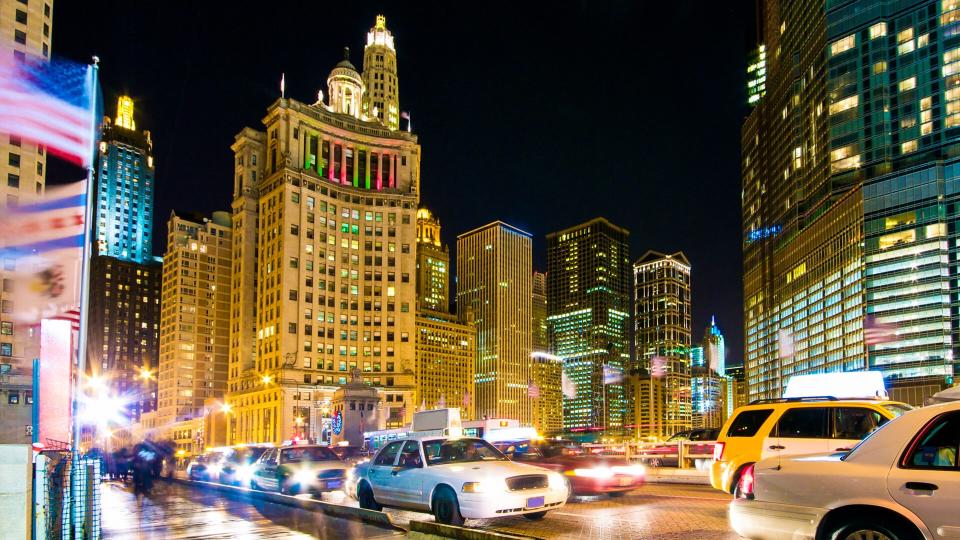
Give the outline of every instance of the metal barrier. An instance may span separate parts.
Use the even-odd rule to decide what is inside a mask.
[[[583,446],[588,452],[619,455],[626,459],[656,466],[664,466],[665,462],[677,462],[674,466],[682,469],[689,468],[701,469],[713,460],[713,447],[717,441],[680,441],[678,442],[654,442],[610,444],[584,444]]]
[[[80,459],[75,463],[70,452],[63,451],[41,452],[34,462],[34,538],[53,540],[98,540],[101,536],[101,498],[100,494],[101,466],[99,459]]]

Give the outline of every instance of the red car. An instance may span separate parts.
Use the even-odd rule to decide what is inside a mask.
[[[662,443],[644,450],[643,462],[652,467],[679,467],[678,446],[681,442],[687,443],[685,447],[686,455],[701,456],[709,456],[713,454],[713,448],[719,433],[719,429],[699,428],[693,430],[678,432]]]
[[[608,494],[612,497],[620,496],[643,485],[646,471],[642,465],[632,463],[622,458],[606,455],[586,455],[582,450],[568,442],[548,441],[532,444],[529,440],[497,443],[497,447],[512,460],[550,469],[563,474],[568,483],[571,495],[589,495]]]

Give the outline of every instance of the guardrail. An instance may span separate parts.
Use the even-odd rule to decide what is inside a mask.
[[[588,452],[610,454],[620,454],[626,459],[656,466],[664,466],[670,463],[681,469],[690,468],[702,469],[713,460],[713,449],[716,441],[681,441],[677,442],[659,442],[612,444],[588,444],[582,445]]]

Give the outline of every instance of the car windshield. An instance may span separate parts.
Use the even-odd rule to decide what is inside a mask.
[[[898,417],[913,409],[914,408],[906,404],[892,403],[888,403],[883,405],[883,407],[894,415],[894,418]]]
[[[857,443],[848,453],[840,458],[844,461],[854,454],[869,440],[900,417],[904,413],[912,409],[907,409],[902,412],[893,419],[882,424]],[[889,405],[884,406],[889,408]]]
[[[481,461],[507,461],[507,457],[486,441],[479,439],[447,439],[424,442],[423,446],[429,466],[451,463]]]
[[[282,450],[281,455],[281,463],[294,462],[339,460],[336,454],[328,448],[324,447],[304,447],[300,448],[291,448]]]

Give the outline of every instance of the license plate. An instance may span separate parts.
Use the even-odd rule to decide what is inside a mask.
[[[633,484],[633,479],[628,477],[624,477],[619,479],[619,485],[622,486],[628,486]]]
[[[545,497],[541,496],[537,497],[528,498],[526,502],[526,508],[538,508],[544,506],[545,502]]]
[[[327,483],[327,487],[330,488],[337,488],[341,487],[342,482],[338,480],[334,481],[328,481]]]

